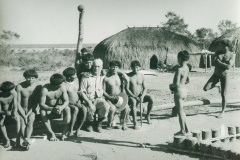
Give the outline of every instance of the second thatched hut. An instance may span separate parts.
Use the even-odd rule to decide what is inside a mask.
[[[177,64],[177,53],[182,50],[186,50],[191,53],[193,52],[197,52],[200,50],[198,44],[194,41],[182,35],[180,35],[158,27],[132,27],[134,28],[129,28],[122,31],[112,36],[107,38],[98,44],[93,51],[94,57],[103,59],[104,64],[104,68],[108,68],[108,63],[113,60],[117,60],[121,62],[124,69],[129,69],[131,61],[138,60],[142,65],[142,69],[156,69],[159,63],[163,63],[172,64]]]

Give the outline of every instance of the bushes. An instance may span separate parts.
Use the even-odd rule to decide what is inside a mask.
[[[9,66],[15,67],[19,67],[23,69],[24,70],[32,68],[38,71],[45,71],[54,70],[61,67],[66,67],[71,66],[74,64],[75,54],[75,50],[67,50],[69,49],[62,50],[54,49],[54,48],[46,50],[41,51],[37,51],[33,50],[34,51],[29,51],[23,50],[18,52],[11,50],[11,47],[0,47],[0,66],[6,66],[11,67]]]

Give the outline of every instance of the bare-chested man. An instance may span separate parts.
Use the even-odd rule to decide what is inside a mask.
[[[229,41],[223,41],[221,44],[220,48],[215,54],[215,60],[214,58],[215,67],[214,74],[213,74],[205,85],[203,89],[205,90],[203,91],[207,91],[215,87],[218,82],[220,81],[221,85],[222,106],[222,110],[220,115],[217,117],[220,118],[224,116],[224,115],[227,103],[227,99],[226,94],[227,96],[227,91],[229,80],[229,75],[228,73],[230,68],[233,66],[234,62],[234,57],[233,53],[228,50],[231,49],[231,42]]]
[[[10,140],[7,134],[7,129],[6,131],[5,123],[6,117],[12,116],[16,123],[17,138],[16,142],[16,147],[21,147],[20,140],[19,132],[20,128],[20,122],[19,117],[17,111],[17,94],[14,88],[15,88],[15,86],[12,82],[6,81],[2,83],[0,87],[1,92],[0,93],[0,127],[3,134],[3,136],[5,139],[4,149],[10,147]]]
[[[180,66],[178,67],[173,79],[173,83],[169,85],[170,90],[174,93],[174,100],[177,111],[178,117],[179,117],[180,131],[175,134],[176,135],[186,135],[189,131],[186,121],[186,116],[183,109],[184,101],[186,99],[187,95],[187,90],[185,86],[186,83],[189,83],[189,77],[188,79],[189,69],[187,63],[189,59],[189,53],[186,51],[180,51],[178,54],[178,62]]]
[[[52,141],[56,141],[58,140],[55,135],[55,134],[52,129],[51,126],[49,118],[59,117],[63,111],[63,119],[64,125],[61,139],[64,140],[67,138],[66,133],[68,129],[71,118],[70,108],[68,107],[69,103],[69,100],[66,87],[63,83],[65,80],[64,76],[56,73],[57,74],[53,74],[50,78],[50,83],[44,85],[41,92],[40,102],[41,112],[42,119],[47,129],[50,134],[50,136],[49,140]]]
[[[69,99],[69,106],[71,110],[71,116],[70,131],[70,135],[68,136],[73,136],[73,131],[76,120],[79,119],[79,121],[81,122],[77,123],[76,137],[80,137],[80,130],[86,118],[87,110],[85,106],[81,104],[78,93],[79,88],[79,84],[78,79],[76,75],[76,70],[70,66],[63,71],[63,75],[65,76],[66,80],[65,84],[67,91]]]
[[[115,100],[117,95],[122,92],[125,92],[125,87],[128,82],[128,76],[120,72],[121,64],[119,61],[113,61],[109,63],[109,71],[107,75],[105,77],[103,81],[103,87],[105,99],[106,99],[110,106],[110,109],[108,115],[108,129],[112,129],[110,128],[113,127],[112,121],[113,123],[114,115],[116,110],[116,106],[111,102]],[[121,111],[120,122],[122,126],[122,130],[126,130],[127,129],[126,120],[126,115],[128,114],[129,110],[129,106],[127,105],[125,109]]]
[[[33,131],[33,125],[35,118],[36,113],[36,109],[38,105],[41,88],[41,84],[40,86],[36,81],[38,77],[38,75],[36,71],[31,69],[30,70],[26,70],[23,74],[23,75],[26,80],[17,85],[16,90],[17,92],[18,108],[20,116],[21,126],[21,133],[23,137],[24,142],[23,143],[24,147],[30,145],[30,137]]]
[[[137,123],[137,113],[136,109],[138,105],[138,103],[144,102],[148,102],[147,111],[147,113],[145,117],[147,121],[148,124],[151,124],[150,119],[150,113],[153,107],[153,99],[150,95],[146,95],[147,90],[144,75],[139,72],[141,68],[139,61],[133,61],[132,60],[131,65],[132,72],[131,72],[126,75],[128,75],[130,80],[129,83],[129,88],[127,91],[129,95],[129,104],[132,110],[133,121],[134,125],[134,129],[138,130],[139,128],[138,124]]]

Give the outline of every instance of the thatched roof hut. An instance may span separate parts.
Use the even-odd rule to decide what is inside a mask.
[[[221,41],[223,41],[227,40],[231,42],[232,42],[232,50],[234,54],[235,52],[236,56],[235,61],[235,65],[236,67],[240,67],[240,52],[239,48],[240,44],[240,27],[227,33],[213,40],[209,48],[210,51],[215,52],[216,52],[221,45]]]
[[[138,60],[141,64],[143,69],[150,69],[148,68],[157,69],[158,63],[166,61],[168,65],[169,64],[177,64],[177,53],[182,50],[186,50],[189,52],[195,52],[199,51],[198,44],[194,41],[182,35],[177,34],[163,29],[158,27],[132,27],[134,28],[129,28],[122,31],[112,36],[107,38],[98,44],[95,48],[93,53],[94,57],[103,59],[104,64],[104,68],[107,68],[109,61],[116,60],[120,61],[122,64],[124,69],[129,69],[131,61]]]

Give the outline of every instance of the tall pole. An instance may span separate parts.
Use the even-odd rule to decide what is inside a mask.
[[[82,23],[84,12],[84,7],[83,5],[79,5],[78,7],[79,15],[79,31],[78,38],[77,47],[75,59],[75,68],[77,68],[77,66],[81,61],[81,52],[83,40],[83,21]]]

